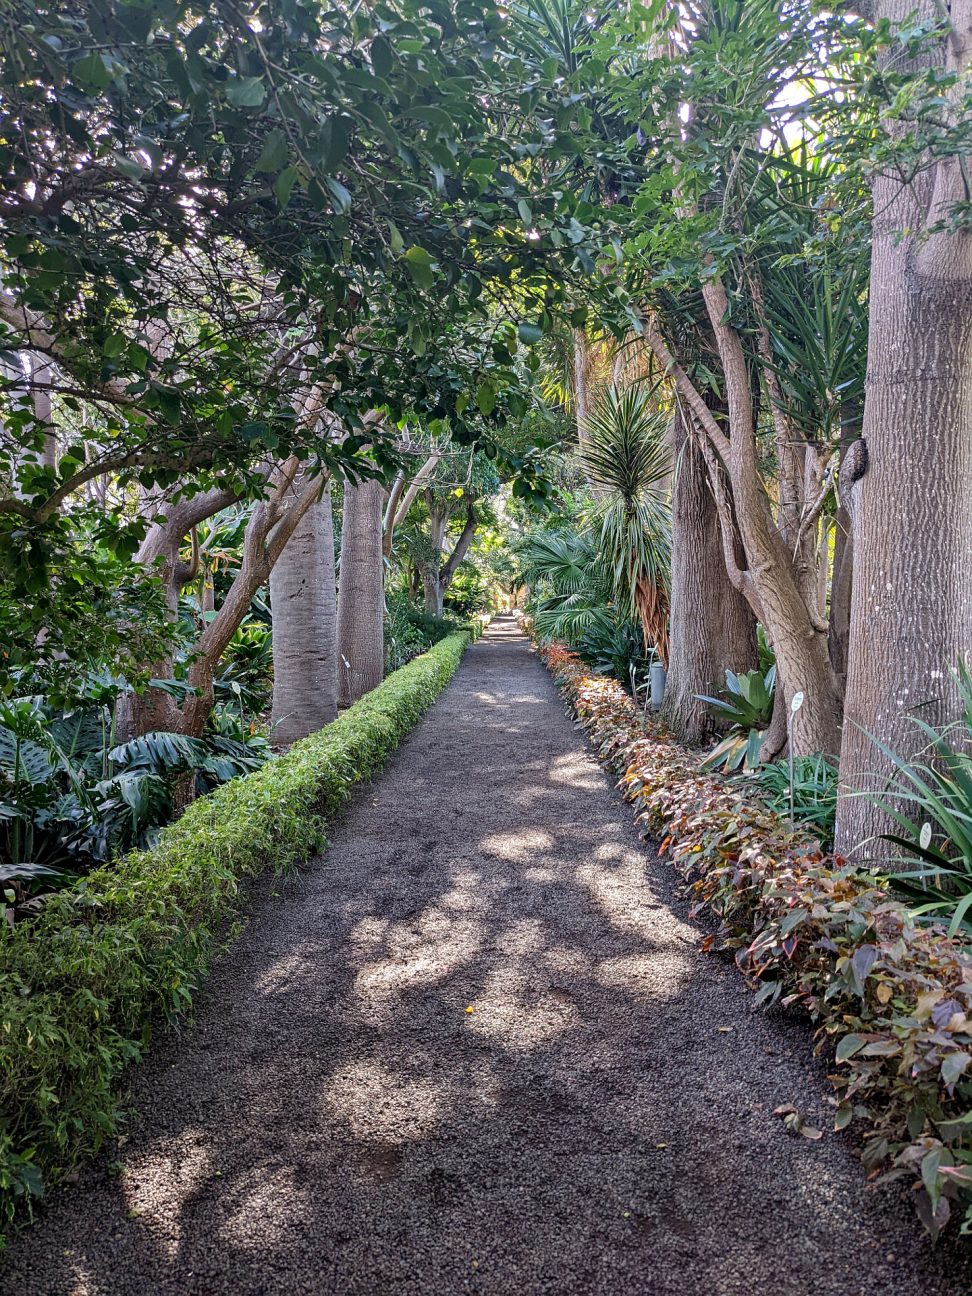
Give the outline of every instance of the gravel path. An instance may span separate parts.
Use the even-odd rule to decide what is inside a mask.
[[[553,684],[511,621],[502,618],[467,655],[455,680],[376,785],[362,790],[338,827],[330,849],[276,895],[257,897],[249,930],[210,978],[194,1026],[160,1044],[136,1078],[137,1123],[113,1170],[97,1165],[61,1194],[11,1251],[0,1290],[13,1296],[399,1294],[734,1296],[961,1296],[972,1287],[946,1249],[931,1251],[902,1192],[869,1190],[847,1140],[828,1132],[818,1143],[787,1135],[773,1108],[791,1102],[827,1131],[833,1123],[825,1084],[802,1024],[756,1012],[733,967],[697,952],[699,934],[670,895],[670,870],[640,843],[630,816],[563,712]]]

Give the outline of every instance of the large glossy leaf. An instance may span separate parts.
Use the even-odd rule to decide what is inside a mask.
[[[6,727],[0,726],[0,770],[5,778],[13,784],[27,783],[35,786],[44,784],[51,780],[56,770],[57,760],[51,749],[32,739],[20,736]]]

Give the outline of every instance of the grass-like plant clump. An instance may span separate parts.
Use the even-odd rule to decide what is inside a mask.
[[[0,1225],[5,1226],[71,1166],[96,1150],[117,1126],[121,1110],[122,1072],[145,1053],[154,1023],[184,1015],[211,960],[233,932],[244,881],[269,869],[280,871],[321,849],[325,827],[358,782],[370,778],[453,676],[470,636],[455,632],[392,675],[331,724],[248,776],[237,778],[193,803],[178,821],[163,831],[157,845],[94,871],[73,886],[50,896],[36,919],[0,930]]]

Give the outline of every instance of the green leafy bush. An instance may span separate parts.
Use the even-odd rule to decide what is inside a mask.
[[[272,635],[270,626],[253,617],[248,617],[236,631],[231,639],[214,680],[214,694],[217,702],[236,707],[241,715],[256,716],[269,705],[272,693]]]
[[[952,673],[964,704],[962,718],[939,731],[916,717],[912,720],[927,740],[927,760],[906,761],[878,743],[895,767],[895,776],[888,796],[877,800],[899,827],[899,831],[886,836],[916,868],[893,875],[892,884],[914,907],[915,915],[924,920],[946,920],[952,936],[962,929],[967,936],[972,934],[972,715],[972,678],[968,666],[963,663]]]
[[[385,633],[386,657],[386,669],[390,672],[396,670],[418,655],[426,651],[447,635],[455,632],[460,628],[456,622],[448,618],[441,618],[427,613],[411,604],[406,595],[400,594],[389,597],[387,601]]]
[[[577,645],[577,653],[599,673],[612,676],[633,693],[645,684],[650,666],[655,654],[650,650],[646,650],[642,628],[635,620],[623,616],[618,620],[594,623],[582,636]]]
[[[358,781],[370,778],[451,678],[469,639],[458,632],[391,676],[334,722],[246,777],[237,778],[193,803],[150,850],[133,853],[48,898],[36,920],[0,930],[0,1223],[9,1223],[17,1210],[79,1159],[96,1151],[118,1123],[120,1073],[145,1053],[153,1022],[185,1013],[207,967],[225,939],[226,922],[240,911],[242,881],[269,868],[284,869],[322,847],[324,828]]]
[[[445,591],[444,606],[447,614],[462,621],[482,613],[489,607],[493,597],[494,581],[489,572],[482,569],[471,561],[466,561],[457,569]]]
[[[39,697],[0,701],[0,881],[15,884],[14,899],[85,872],[133,848],[151,845],[161,825],[173,816],[173,787],[183,777],[194,774],[198,793],[204,793],[227,780],[255,770],[268,757],[265,738],[239,734],[232,719],[215,714],[216,730],[197,740],[175,733],[153,732],[121,745],[113,745],[111,709],[100,702],[57,713]]]

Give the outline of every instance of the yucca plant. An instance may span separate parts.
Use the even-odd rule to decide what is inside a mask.
[[[581,459],[597,496],[592,519],[599,528],[599,549],[608,569],[614,601],[641,622],[646,647],[654,646],[663,664],[668,660],[668,586],[671,552],[671,529],[669,490],[672,462],[668,439],[668,414],[656,406],[656,387],[635,383],[619,393],[610,387],[585,423]]]
[[[972,673],[963,661],[952,673],[964,705],[961,719],[939,730],[915,716],[911,719],[927,740],[926,760],[906,760],[872,738],[896,770],[886,794],[874,799],[900,829],[884,837],[900,849],[903,860],[917,867],[891,875],[892,885],[910,900],[918,917],[931,921],[947,921],[951,936],[961,931],[972,936]]]

